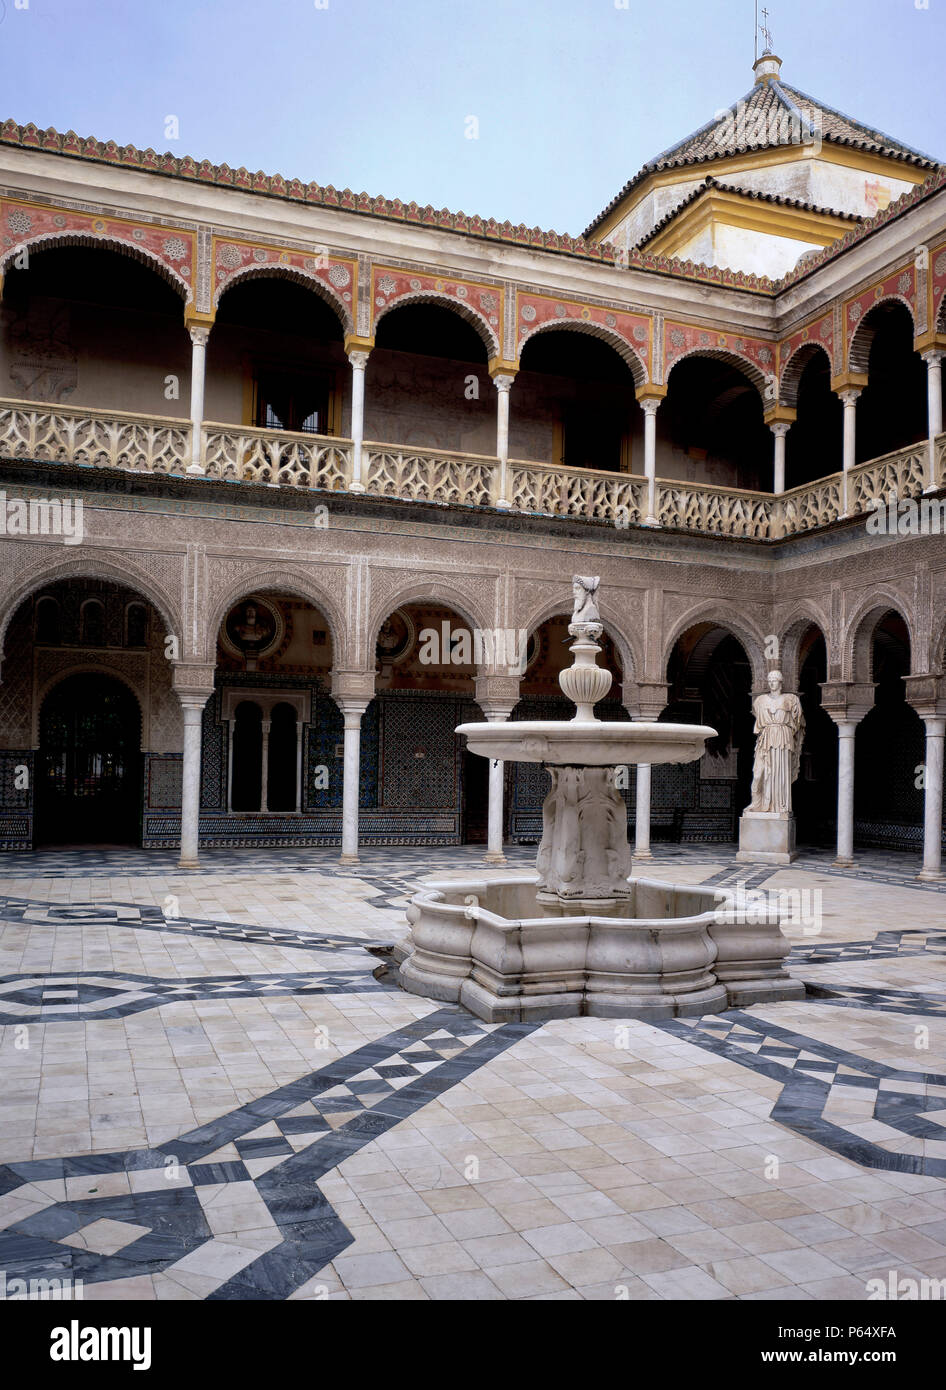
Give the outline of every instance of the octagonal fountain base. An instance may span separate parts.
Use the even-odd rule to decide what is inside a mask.
[[[561,904],[537,899],[538,876],[495,876],[429,884],[414,896],[408,911],[412,934],[398,951],[400,983],[406,990],[430,998],[461,1004],[489,1022],[539,1020],[582,1015],[647,1020],[694,1016],[755,1003],[803,998],[804,986],[787,974],[782,963],[791,946],[780,930],[777,913],[754,905],[751,913],[744,912],[734,894],[723,889],[681,886],[645,878],[626,880],[627,895],[618,902]]]

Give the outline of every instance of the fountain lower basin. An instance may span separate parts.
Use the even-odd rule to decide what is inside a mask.
[[[538,875],[512,876],[492,875],[426,885],[413,898],[407,914],[412,928],[408,944],[401,952],[400,983],[407,991],[462,1005],[489,1022],[538,1020],[581,1015],[649,1020],[694,1016],[757,1002],[802,998],[805,990],[783,970],[789,947],[774,910],[742,912],[737,895],[725,889],[682,886],[643,877],[627,880],[628,895],[607,916],[584,910],[573,915],[560,903],[537,901]]]

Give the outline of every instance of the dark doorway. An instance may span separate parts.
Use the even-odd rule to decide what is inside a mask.
[[[111,677],[89,674],[66,678],[45,699],[41,712],[36,801],[36,844],[139,844],[140,838],[141,792],[140,712],[137,700],[123,684]]]
[[[837,727],[821,706],[821,683],[827,679],[827,658],[824,637],[813,627],[804,636],[800,644],[798,689],[805,721],[805,728],[800,761],[799,775],[793,787],[793,801],[798,843],[829,847],[837,842]]]
[[[252,701],[242,701],[237,707],[234,720],[231,795],[231,807],[234,812],[259,811],[261,806],[262,769],[262,709]]]
[[[462,774],[462,830],[463,842],[469,844],[482,844],[488,841],[488,792],[490,760],[466,750],[463,757]]]

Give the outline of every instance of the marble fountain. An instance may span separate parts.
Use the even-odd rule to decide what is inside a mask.
[[[603,722],[594,717],[594,705],[607,694],[613,677],[597,665],[602,624],[597,609],[598,578],[575,576],[570,667],[560,672],[560,687],[577,708],[572,720],[462,724],[457,730],[474,753],[493,759],[542,763],[552,782],[543,806],[543,831],[534,874],[496,872],[423,885],[409,905],[410,936],[394,951],[402,988],[430,998],[460,1003],[480,1018],[493,1022],[590,1015],[650,1020],[715,1012],[752,1003],[802,998],[805,989],[783,969],[790,944],[780,930],[778,910],[767,905],[745,912],[738,895],[727,889],[685,886],[633,876],[625,804],[616,784],[616,768],[631,764],[682,763],[698,759],[715,730],[706,726],[650,722]]]

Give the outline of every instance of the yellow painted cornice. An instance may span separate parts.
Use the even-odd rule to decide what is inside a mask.
[[[946,333],[929,330],[916,336],[914,340],[914,347],[917,352],[921,352],[936,349],[946,351]]]
[[[601,241],[654,190],[687,182],[697,183],[711,177],[725,183],[727,176],[749,170],[772,167],[808,159],[817,159],[828,163],[859,169],[866,173],[881,175],[910,184],[920,184],[930,176],[931,170],[923,169],[891,157],[850,147],[834,145],[825,140],[819,149],[807,144],[795,144],[749,152],[653,172],[634,188],[598,224],[593,224],[590,233],[596,241]]]
[[[779,423],[793,424],[797,417],[796,409],[780,404],[776,404],[765,410],[763,418],[766,425]]]
[[[830,386],[832,391],[836,393],[852,389],[864,389],[868,383],[868,374],[848,371],[831,378]]]
[[[520,364],[518,360],[507,360],[499,357],[495,357],[488,360],[488,373],[491,378],[501,375],[510,375],[515,376],[520,369]]]
[[[362,337],[355,334],[347,334],[344,338],[344,350],[346,354],[356,351],[370,353],[375,345],[375,341],[373,337]]]
[[[215,311],[207,312],[198,312],[191,304],[185,307],[185,325],[187,329],[204,327],[209,330],[215,325]]]
[[[819,248],[832,245],[854,225],[850,220],[826,213],[809,211],[756,200],[725,192],[710,189],[681,211],[668,226],[647,242],[645,249],[648,254],[673,256],[709,226],[719,224],[808,243]]]
[[[653,399],[662,400],[666,397],[668,389],[667,384],[647,383],[635,392],[635,397],[638,402],[648,399]]]

